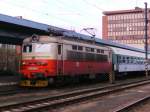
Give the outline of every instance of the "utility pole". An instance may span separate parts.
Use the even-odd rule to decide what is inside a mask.
[[[145,24],[145,73],[147,79],[148,77],[148,44],[147,40],[148,42],[147,35],[147,26],[148,22],[147,13],[147,2],[143,3],[145,4],[145,20],[144,18]]]

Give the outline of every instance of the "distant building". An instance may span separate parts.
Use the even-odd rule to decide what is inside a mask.
[[[103,12],[104,15],[102,19],[103,20],[102,23],[103,23],[102,30],[103,30],[102,35],[103,39],[107,40],[111,40],[117,42],[130,45],[144,48],[144,37],[145,33],[144,28],[145,25],[144,20],[144,9],[143,9],[136,7],[135,9],[129,10],[110,11],[107,11]],[[150,23],[148,23],[148,43],[150,46]],[[150,11],[148,11],[148,18],[150,18]]]

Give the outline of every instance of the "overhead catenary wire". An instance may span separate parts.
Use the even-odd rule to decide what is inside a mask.
[[[28,7],[29,10],[30,8],[30,11],[34,12],[43,16],[43,15],[49,17],[51,17],[64,22],[68,24],[69,26],[71,22],[72,23],[72,21],[66,20],[62,18],[56,17],[58,16],[51,14],[53,13],[44,13],[35,9],[31,8]],[[7,2],[7,4],[15,6],[23,9],[27,9],[25,6],[16,4],[12,3],[14,4],[11,4],[7,1],[5,1],[3,2]],[[73,26],[72,24],[70,25]],[[74,27],[75,27],[75,26],[74,25]]]
[[[57,13],[49,13],[48,11],[47,13],[43,13],[44,12],[38,11],[37,9],[34,9],[29,7],[25,7],[24,5],[21,5],[24,4],[24,2],[23,3],[21,2],[21,4],[17,4],[14,1],[13,4],[10,5],[14,5],[21,8],[27,9],[27,8],[30,9],[32,12],[40,13],[44,15],[52,15],[53,14],[57,15]],[[68,13],[68,15],[79,15],[79,16],[83,16],[83,13],[82,14],[80,13],[82,11],[80,10],[80,12],[76,12],[76,10],[73,11],[69,11],[70,13]],[[65,8],[66,5],[65,3],[59,0],[56,0],[56,2],[60,3],[60,5],[62,4],[65,4],[61,6],[59,6],[57,5],[57,7],[60,7],[60,8]],[[46,0],[42,0],[42,2],[43,4],[48,4],[49,2],[46,1]],[[7,1],[3,1],[3,2],[7,2],[7,4],[10,4],[10,2]],[[84,15],[86,15],[89,16],[89,14],[85,14],[85,12],[84,12]],[[75,8],[72,8],[71,10]],[[60,13],[58,13],[59,15]],[[56,17],[53,15],[54,17]],[[87,17],[86,19],[88,19]],[[57,19],[58,19],[58,16]],[[15,4],[14,3],[15,3]],[[46,8],[45,9],[46,9]],[[67,9],[68,10],[68,9]],[[69,9],[70,10],[70,9]]]
[[[105,10],[101,8],[95,4],[91,3],[90,3],[86,0],[81,0],[83,1],[87,4],[101,11],[103,11]]]
[[[1,2],[4,2],[13,6],[16,7],[26,10],[28,9],[29,10],[32,12],[36,13],[38,17],[39,15],[44,16],[47,18],[48,18],[47,20],[45,19],[47,21],[47,23],[49,18],[49,22],[51,17],[52,19],[53,17],[52,21],[55,19],[62,22],[58,23],[56,21],[56,24],[58,24],[58,27],[60,23],[62,26],[64,22],[68,28],[69,25],[71,29],[73,26],[73,30],[74,29],[78,27],[78,31],[79,30],[86,27],[92,27],[94,26],[90,26],[90,22],[88,21],[87,20],[87,19],[91,21],[92,23],[92,19],[90,17],[89,19],[89,14],[87,14],[92,12],[88,12],[85,10],[81,10],[81,8],[78,12],[78,9],[74,8],[76,7],[70,8],[70,4],[67,4],[69,6],[66,10],[67,13],[62,13],[63,14],[59,13],[55,13],[55,11],[50,12],[48,11],[49,12],[43,11],[48,8],[49,1],[47,0],[41,0],[42,2],[42,6],[46,8],[41,9],[43,8],[40,7],[40,8],[33,7],[35,6],[31,7],[27,5],[24,4],[28,4],[26,2],[22,1],[21,3],[19,2],[15,3],[17,2],[3,1]],[[65,9],[65,5],[66,4],[65,2],[61,0],[56,0],[56,2],[54,2],[57,8],[58,6],[61,9]],[[60,17],[61,16],[62,16],[62,15],[69,16],[70,16],[70,17],[68,17],[64,18]],[[82,21],[82,24],[78,22],[75,21]],[[69,18],[72,17],[74,18],[72,19]],[[53,24],[55,22],[51,23]],[[64,5],[62,5],[63,3]],[[75,14],[75,18],[74,16]],[[44,18],[43,16],[42,18]],[[28,16],[28,13],[27,14]]]

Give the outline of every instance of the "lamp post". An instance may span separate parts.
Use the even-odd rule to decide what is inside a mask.
[[[144,21],[145,23],[145,30],[144,28],[145,32],[145,73],[147,79],[148,77],[148,44],[147,39],[148,41],[147,36],[147,26],[148,22],[147,13],[147,2],[143,3],[145,4],[145,15],[144,13],[145,17]]]

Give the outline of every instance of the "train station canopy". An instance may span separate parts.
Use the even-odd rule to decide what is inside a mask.
[[[88,41],[95,41],[95,43],[109,46],[114,47],[121,48],[134,51],[143,52],[144,52],[143,50],[132,47],[131,47],[110,41],[103,40],[97,37],[94,37],[78,33],[74,31],[69,30],[57,27],[49,25],[36,22],[20,18],[9,16],[1,14],[0,15],[0,42],[3,43],[17,44],[21,44],[23,40],[24,39],[29,36],[34,35],[32,34],[44,35],[48,35],[52,34],[57,36],[66,36],[70,38],[76,38]]]

